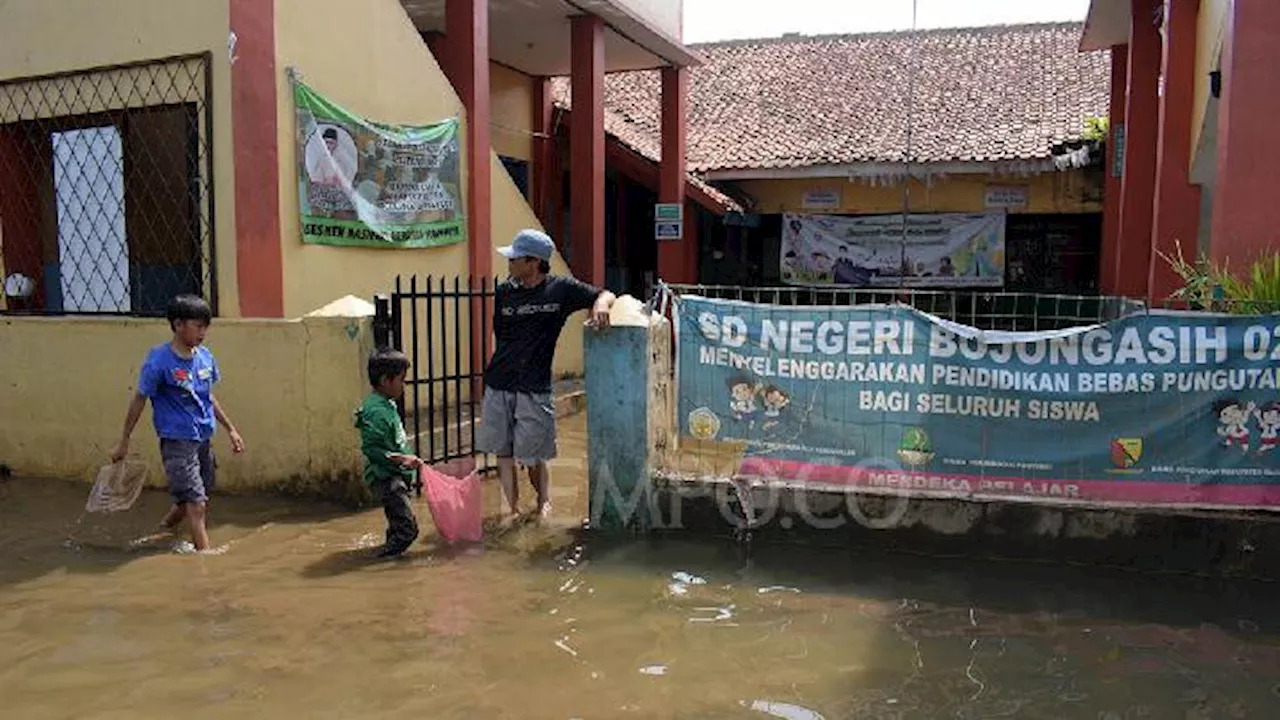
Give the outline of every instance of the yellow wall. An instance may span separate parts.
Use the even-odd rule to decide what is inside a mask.
[[[386,291],[397,274],[466,275],[467,249],[465,242],[438,248],[414,250],[388,250],[304,245],[300,240],[294,102],[285,69],[295,67],[310,86],[353,112],[378,121],[396,123],[427,123],[462,114],[462,105],[397,0],[362,0],[360,12],[353,12],[349,0],[276,0],[281,234],[286,317],[303,315],[347,294],[370,299],[376,292]]]
[[[492,126],[491,131],[491,144],[497,154],[530,162],[532,172],[534,113],[533,103],[534,87],[532,77],[492,62],[490,68]]]
[[[1028,204],[1026,208],[1009,212],[1036,213],[1101,213],[1102,203],[1083,199],[1088,182],[1083,171],[1074,171],[1047,173],[1024,178],[983,175],[951,175],[935,181],[932,188],[920,181],[912,181],[910,191],[911,212],[982,212],[985,207],[985,193],[987,185],[1022,186],[1028,187]],[[903,186],[876,187],[842,178],[819,179],[748,180],[736,183],[757,202],[755,211],[763,214],[785,212],[821,212],[855,214],[895,213],[903,211]],[[805,192],[837,188],[841,194],[841,207],[837,210],[807,211],[802,207]]]
[[[388,250],[303,245],[299,236],[294,105],[285,69],[295,66],[309,85],[353,112],[378,121],[398,123],[427,123],[464,113],[460,100],[398,0],[363,0],[360,13],[351,13],[348,0],[276,0],[281,225],[284,271],[285,315],[300,316],[347,294],[367,298],[390,289],[397,275],[467,276],[467,244],[416,250]],[[491,237],[493,246],[506,245],[521,227],[542,227],[495,154],[491,152]],[[531,96],[519,90],[518,74],[506,70],[495,82],[502,99],[502,122],[532,128]],[[581,373],[580,335],[567,328],[558,353],[557,372]],[[494,274],[506,274],[503,260],[494,253]],[[553,272],[568,273],[562,257],[555,257]],[[512,115],[523,102],[525,116]],[[333,52],[334,47],[348,48],[343,52]],[[463,177],[469,172],[464,159]],[[437,355],[437,368],[444,359]]]
[[[1193,164],[1196,157],[1210,94],[1208,76],[1211,71],[1218,69],[1229,13],[1231,12],[1233,0],[1201,0],[1197,26],[1197,45],[1195,58],[1193,114],[1191,129],[1191,142],[1190,157]]]
[[[217,320],[209,332],[208,345],[218,359],[224,378],[214,392],[244,437],[249,450],[242,456],[231,455],[224,432],[215,441],[221,487],[229,492],[286,491],[340,499],[353,498],[361,462],[350,415],[368,390],[363,371],[372,342],[369,319],[341,318],[309,318],[302,320]],[[170,338],[164,321],[73,318],[7,318],[0,320],[0,366],[5,368],[5,382],[0,383],[0,460],[24,476],[92,479],[114,446],[147,349]],[[131,449],[150,465],[152,485],[164,484],[149,409],[134,434]]]
[[[234,227],[235,201],[231,122],[231,92],[228,54],[229,10],[227,0],[9,0],[0,3],[0,79],[18,78],[206,52],[212,52],[213,94],[213,143],[215,174],[213,185],[216,209],[216,266],[221,314],[232,316],[239,315]]]

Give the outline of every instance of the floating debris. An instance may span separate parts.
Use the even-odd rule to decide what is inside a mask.
[[[812,710],[793,704],[761,700],[755,700],[748,707],[752,710],[788,720],[826,720],[822,715]],[[747,702],[741,702],[742,705],[747,706]]]
[[[776,592],[787,592],[799,594],[803,591],[796,588],[784,586],[770,586],[760,588],[756,591],[760,594],[768,594]]]
[[[656,676],[661,676],[667,674],[668,668],[663,665],[653,665],[640,668],[639,671],[642,674]]]

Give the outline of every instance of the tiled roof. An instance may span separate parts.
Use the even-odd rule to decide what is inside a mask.
[[[651,134],[626,119],[607,106],[604,115],[606,133],[615,137],[624,145],[643,157],[655,163],[661,159],[660,129]],[[727,211],[741,212],[742,208],[739,203],[697,176],[689,175],[688,181]],[[570,96],[569,81],[564,78],[555,78],[553,82],[553,93],[557,105],[567,110],[571,110],[569,100]]]
[[[706,64],[690,69],[688,163],[691,172],[739,169],[790,168],[870,162],[902,162],[906,148],[907,118],[912,117],[912,161],[921,162],[1048,160],[1055,145],[1079,139],[1087,117],[1109,113],[1109,53],[1079,53],[1081,23],[1058,23],[838,36],[798,37],[695,45]],[[660,82],[658,72],[613,73],[606,78],[606,130],[653,159],[660,155]],[[908,101],[913,38],[918,38],[914,103]],[[568,81],[556,82],[557,98],[568,101]]]

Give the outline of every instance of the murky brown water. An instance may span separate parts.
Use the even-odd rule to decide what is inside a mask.
[[[17,481],[0,484],[0,716],[8,718],[296,717],[309,718],[1029,718],[1212,718],[1280,716],[1280,595],[1269,588],[1073,569],[899,556],[871,557],[804,548],[757,548],[749,560],[734,545],[713,540],[577,545],[569,529],[581,514],[583,494],[561,473],[557,481],[559,527],[526,527],[492,538],[480,555],[451,555],[422,542],[403,562],[373,563],[365,559],[383,527],[379,510],[353,513],[288,501],[217,498],[211,509],[213,542],[226,550],[219,556],[175,555],[170,542],[130,544],[149,533],[167,506],[164,494],[149,491],[134,509],[117,517],[78,520],[88,487],[72,483]]]

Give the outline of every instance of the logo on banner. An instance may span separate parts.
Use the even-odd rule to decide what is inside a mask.
[[[904,433],[897,452],[898,456],[902,462],[911,467],[920,467],[928,464],[934,457],[932,444],[927,432],[922,428],[915,427],[907,429]]]
[[[707,407],[700,407],[691,412],[688,419],[688,425],[692,436],[697,439],[702,440],[714,439],[718,434],[721,428],[721,423],[719,417]]]
[[[1143,438],[1118,438],[1111,441],[1111,462],[1120,471],[1131,470],[1136,467],[1142,457],[1143,449]]]

